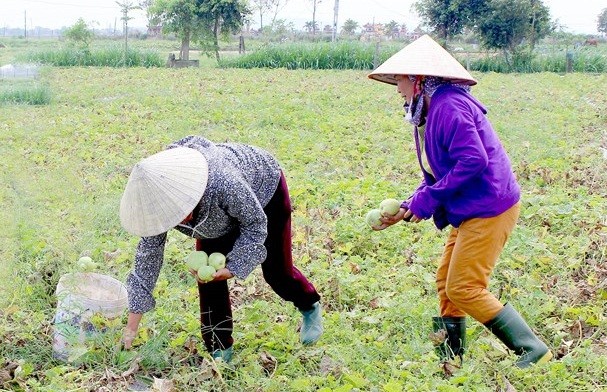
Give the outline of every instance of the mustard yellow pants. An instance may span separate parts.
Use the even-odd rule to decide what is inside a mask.
[[[502,310],[503,306],[499,300],[487,290],[489,279],[501,252],[516,224],[520,211],[520,202],[498,216],[489,218],[476,218],[468,220],[462,223],[459,228],[453,228],[450,233],[437,271],[436,281],[440,305],[440,313],[442,317],[463,317],[468,314],[481,323],[485,323],[491,320]]]

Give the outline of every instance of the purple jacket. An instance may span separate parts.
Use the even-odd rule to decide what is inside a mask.
[[[424,139],[424,148],[429,164],[434,176],[422,169],[425,178],[410,199],[403,203],[403,207],[408,208],[417,216],[424,219],[433,217],[436,225],[440,230],[450,224],[456,228],[466,220],[473,218],[497,216],[516,204],[520,198],[520,188],[513,173],[510,161],[498,137],[486,116],[487,110],[479,101],[466,91],[449,85],[442,86],[433,94],[427,116]],[[419,145],[416,152],[421,162]]]

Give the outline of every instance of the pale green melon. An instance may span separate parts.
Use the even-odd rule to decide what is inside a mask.
[[[400,210],[400,208],[401,202],[395,199],[391,198],[383,200],[380,204],[380,208],[379,208],[382,215],[387,216],[393,216],[397,214]]]
[[[381,211],[378,209],[372,209],[367,213],[366,218],[366,222],[369,226],[373,227],[375,226],[379,226],[382,224],[380,220],[381,215]]]
[[[208,261],[208,265],[211,266],[217,270],[218,270],[225,267],[226,263],[226,258],[223,254],[218,252],[214,252],[209,255]]]
[[[192,270],[198,271],[202,266],[208,265],[208,257],[205,251],[194,251],[188,255],[185,261],[188,268]]]
[[[212,275],[216,272],[214,267],[207,265],[203,265],[198,271],[198,277],[201,281],[206,282],[210,281],[213,279]]]

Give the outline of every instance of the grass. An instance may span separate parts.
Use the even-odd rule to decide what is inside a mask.
[[[7,104],[45,105],[50,103],[52,95],[48,86],[36,81],[25,81],[7,79],[3,80],[0,80],[0,105]]]
[[[336,43],[301,43],[269,44],[245,55],[225,59],[219,63],[221,67],[252,68],[320,69],[343,69],[370,70],[404,47],[405,43],[392,42],[372,43],[353,41],[340,41]],[[593,73],[604,73],[607,69],[607,57],[603,48],[593,48],[581,47],[576,49],[544,44],[531,54],[527,53],[517,55],[508,64],[502,54],[490,51],[454,52],[457,59],[471,71],[508,73],[567,72],[568,57],[572,72]]]
[[[398,44],[384,45],[376,50],[376,45],[372,43],[345,42],[331,43],[296,43],[268,45],[260,48],[253,52],[239,57],[226,59],[219,64],[224,67],[249,68],[276,68],[299,69],[354,69],[361,70],[372,69],[374,65],[384,61],[399,49]]]
[[[128,49],[126,57],[124,47],[116,46],[96,50],[84,49],[80,49],[72,47],[67,47],[60,49],[51,49],[44,51],[37,51],[28,53],[18,60],[22,62],[33,63],[55,66],[80,66],[133,67],[157,67],[164,66],[165,62],[156,52],[144,51],[134,48]]]
[[[607,214],[605,160],[601,148],[607,148],[607,75],[578,74],[474,74],[480,83],[472,91],[489,107],[489,115],[511,157],[523,189],[523,208],[520,221],[497,267],[490,288],[503,302],[510,301],[557,354],[557,361],[524,371],[512,367],[514,358],[480,325],[470,320],[466,361],[452,378],[445,378],[428,337],[432,318],[437,312],[433,275],[445,236],[428,222],[417,225],[402,224],[382,232],[371,232],[364,223],[365,213],[387,197],[406,198],[420,179],[409,128],[402,123],[402,103],[392,87],[366,80],[366,71],[252,69],[78,68],[52,68],[41,78],[54,94],[47,106],[0,105],[0,204],[0,258],[0,363],[1,387],[11,390],[125,390],[135,379],[151,385],[154,377],[172,380],[178,390],[362,391],[504,391],[510,383],[516,390],[599,391],[607,386],[606,278]],[[75,271],[77,258],[86,253],[102,265],[99,271],[124,281],[130,269],[137,240],[120,229],[117,212],[121,194],[133,163],[180,137],[199,133],[212,140],[251,143],[271,151],[280,161],[288,178],[293,203],[294,251],[297,266],[316,284],[325,305],[325,333],[317,346],[306,348],[297,343],[298,311],[278,298],[265,284],[258,269],[247,281],[232,281],[236,339],[234,368],[219,366],[212,372],[200,339],[196,287],[182,264],[194,243],[178,233],[169,234],[164,264],[156,290],[157,310],[145,315],[135,349],[141,358],[135,369],[133,358],[116,350],[122,322],[108,326],[106,334],[90,343],[80,363],[69,365],[52,360],[52,321],[56,305],[54,290],[61,274]]]

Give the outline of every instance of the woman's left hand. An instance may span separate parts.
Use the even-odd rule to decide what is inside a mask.
[[[213,274],[213,281],[221,281],[229,279],[233,277],[234,275],[226,268],[222,268],[218,270]]]
[[[208,283],[214,281],[221,281],[229,279],[233,277],[234,275],[226,268],[222,268],[218,270],[212,275],[213,279],[209,281],[203,281],[199,279],[198,274],[195,270],[191,269],[189,271],[196,279],[199,283],[203,284]]]

